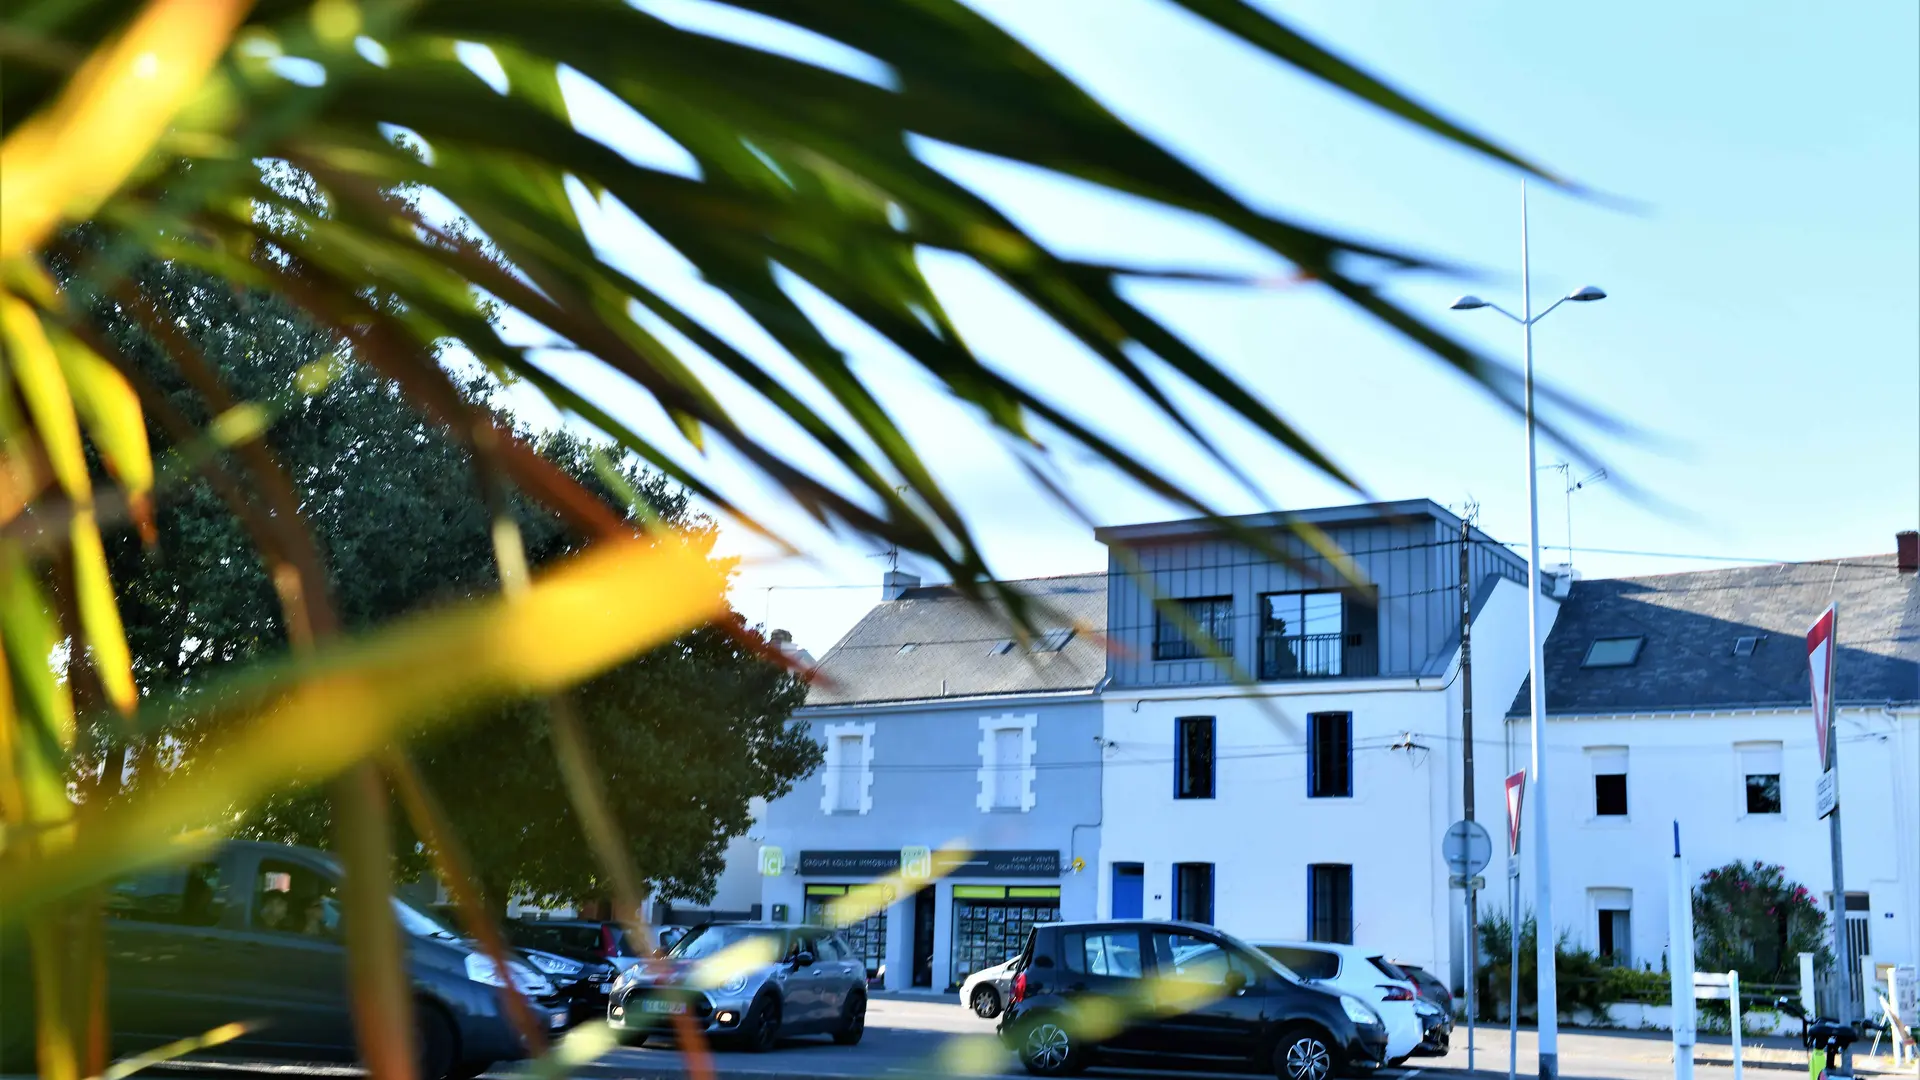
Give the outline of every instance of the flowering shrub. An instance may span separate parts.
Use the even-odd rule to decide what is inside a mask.
[[[1692,899],[1695,930],[1695,969],[1701,971],[1738,971],[1744,983],[1790,983],[1798,978],[1798,952],[1814,952],[1822,966],[1831,958],[1825,947],[1825,919],[1808,888],[1786,879],[1784,866],[1757,861],[1733,862],[1706,872],[1695,886]]]

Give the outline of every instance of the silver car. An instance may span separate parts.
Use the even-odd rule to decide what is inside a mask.
[[[642,1043],[651,1033],[667,1037],[681,1031],[681,1019],[718,1040],[736,1042],[753,1051],[769,1051],[782,1036],[825,1033],[841,1046],[857,1044],[864,1033],[867,1004],[865,963],[831,929],[766,923],[710,923],[694,929],[662,957],[640,963],[619,976],[609,995],[608,1020],[615,1029],[630,1032]]]

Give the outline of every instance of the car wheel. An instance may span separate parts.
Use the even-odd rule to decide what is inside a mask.
[[[1277,1076],[1282,1080],[1329,1080],[1341,1071],[1341,1063],[1336,1052],[1323,1034],[1313,1028],[1297,1027],[1283,1031],[1276,1045],[1273,1064]]]
[[[421,1002],[416,1002],[416,1047],[419,1076],[424,1080],[456,1080],[455,1067],[455,1035],[450,1022],[438,1008]]]
[[[745,1048],[754,1053],[764,1053],[774,1049],[778,1039],[782,1016],[782,1006],[778,994],[766,993],[755,1000],[742,1023],[742,1038]]]
[[[991,1019],[997,1016],[1001,1010],[999,994],[993,986],[983,983],[977,987],[971,995],[970,1008],[978,1016],[985,1019]]]
[[[857,1045],[863,1037],[867,1010],[867,1002],[865,993],[857,989],[848,994],[839,1028],[831,1035],[834,1043],[844,1046]]]
[[[1042,1076],[1063,1076],[1075,1074],[1082,1069],[1084,1056],[1079,1046],[1060,1018],[1055,1016],[1042,1016],[1029,1024],[1021,1041],[1019,1055],[1022,1064],[1030,1074]]]

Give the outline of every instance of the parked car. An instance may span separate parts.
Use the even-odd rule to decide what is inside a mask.
[[[1423,998],[1415,1002],[1416,1010],[1422,1022],[1422,1042],[1411,1052],[1414,1057],[1441,1056],[1448,1054],[1453,1026],[1453,1017],[1431,1002]]]
[[[836,932],[822,928],[764,923],[709,923],[690,931],[662,958],[642,962],[622,973],[613,985],[608,1008],[609,1023],[644,1040],[652,1034],[672,1035],[675,1017],[683,1016],[699,1030],[754,1051],[769,1051],[782,1036],[825,1033],[840,1045],[856,1045],[863,1037],[868,1005],[864,963]]]
[[[1420,996],[1435,1005],[1449,1017],[1454,1013],[1452,992],[1445,983],[1422,967],[1395,960],[1394,965],[1412,980]]]
[[[963,981],[960,991],[960,1001],[980,1018],[993,1019],[1005,1008],[1009,998],[1014,967],[1020,959],[1016,956],[999,964],[976,971]]]
[[[629,970],[643,959],[655,955],[655,951],[635,941],[622,925],[613,921],[566,919],[525,919],[510,921],[509,936],[517,946],[540,949],[564,955],[583,952],[606,959],[620,971]]]
[[[592,952],[553,946],[546,948],[529,947],[523,940],[526,936],[514,919],[501,922],[502,933],[517,956],[552,981],[557,998],[567,1010],[569,1026],[604,1017],[609,986],[619,969],[611,962]],[[463,929],[459,913],[453,904],[428,905],[424,910],[478,951],[479,946]]]
[[[1419,996],[1411,979],[1377,952],[1356,946],[1318,942],[1266,941],[1256,942],[1257,947],[1311,983],[1334,988],[1359,996],[1381,1014],[1388,1033],[1387,1057],[1390,1064],[1402,1063],[1424,1039],[1423,1025],[1414,1005]]]
[[[1388,1035],[1378,1013],[1357,996],[1306,982],[1258,949],[1210,926],[1183,922],[1124,920],[1043,924],[1034,928],[1015,966],[1009,1005],[997,1026],[1001,1038],[1031,1074],[1046,1076],[1070,1075],[1097,1061],[1132,1067],[1195,1065],[1251,1066],[1286,1080],[1323,1080],[1346,1072],[1372,1070],[1385,1060]]]
[[[349,999],[346,950],[339,932],[341,867],[330,855],[313,849],[231,841],[188,863],[150,871],[112,884],[106,894],[104,935],[111,1042],[115,1055],[146,1050],[240,1020],[257,1025],[219,1051],[259,1057],[351,1061],[359,1056]],[[534,1013],[551,1027],[563,1026],[566,1016],[545,976],[515,960],[504,973],[420,910],[396,900],[392,906],[406,945],[406,969],[412,987],[420,1074],[433,1080],[463,1080],[483,1072],[492,1062],[526,1057],[526,1048],[504,1015],[499,988],[511,984],[527,997]],[[33,1072],[33,996],[24,948],[0,943],[0,999],[15,1003],[0,1012],[0,1072]]]

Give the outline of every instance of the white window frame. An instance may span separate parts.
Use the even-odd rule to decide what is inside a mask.
[[[874,756],[873,739],[875,723],[849,722],[824,724],[822,731],[826,742],[821,809],[824,814],[868,814],[872,808],[873,760]],[[844,768],[860,768],[860,795],[858,808],[839,807],[837,798]],[[843,761],[842,737],[859,736],[861,740],[860,760],[856,763]]]
[[[981,764],[977,772],[978,784],[976,807],[981,813],[1028,813],[1035,805],[1035,769],[1037,713],[980,716],[979,723],[980,737],[978,748]],[[1020,788],[1020,803],[1018,807],[996,808],[994,796],[997,773],[1010,763],[997,762],[995,754],[996,733],[1008,730],[1022,731],[1020,761],[1011,765],[1019,770],[1017,778]]]
[[[1633,803],[1631,796],[1631,777],[1629,748],[1622,744],[1584,747],[1589,767],[1588,804],[1586,818],[1590,824],[1613,825],[1626,825],[1631,822]],[[1597,810],[1597,778],[1602,775],[1620,775],[1628,777],[1627,815],[1600,815]]]
[[[1634,944],[1632,940],[1634,917],[1633,890],[1628,888],[1608,887],[1593,887],[1588,889],[1589,926],[1593,929],[1592,949],[1597,953],[1600,946],[1600,921],[1602,913],[1608,911],[1625,910],[1628,915],[1629,938],[1624,947],[1626,965],[1630,967],[1636,962]]]
[[[1754,821],[1781,821],[1786,819],[1788,802],[1784,752],[1784,744],[1778,740],[1739,741],[1733,745],[1735,753],[1736,803],[1738,819]],[[1780,780],[1780,810],[1772,813],[1749,813],[1746,802],[1746,778],[1750,775],[1766,775],[1764,771],[1756,773],[1750,771],[1747,763],[1749,754],[1770,755]]]

